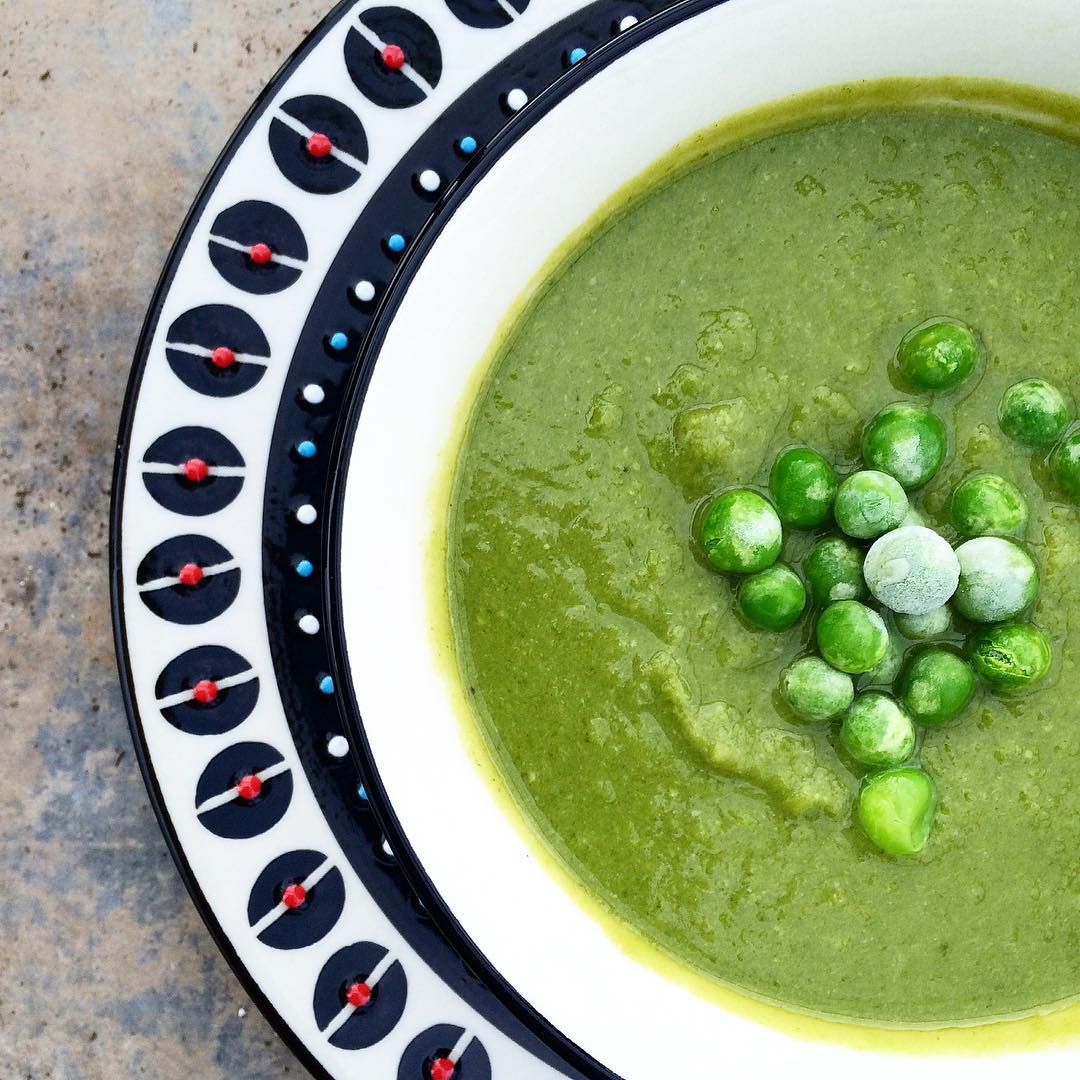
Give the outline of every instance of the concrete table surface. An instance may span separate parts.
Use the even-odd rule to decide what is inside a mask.
[[[142,318],[176,229],[221,147],[262,86],[332,4],[326,0],[0,0],[0,491],[5,537],[0,575],[0,762],[0,1076],[7,1078],[257,1078],[305,1075],[248,1000],[196,914],[166,852],[135,761],[116,679],[109,616],[107,562],[109,487],[122,397]]]

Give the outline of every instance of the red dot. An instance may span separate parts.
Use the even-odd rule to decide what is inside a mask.
[[[185,477],[190,481],[197,483],[206,479],[209,474],[209,468],[206,462],[199,458],[191,458],[183,464],[182,471]]]
[[[371,989],[366,983],[360,982],[356,982],[348,987],[346,991],[346,998],[349,1004],[357,1008],[362,1008],[368,1005],[371,999],[372,993]]]
[[[230,367],[236,360],[236,355],[233,350],[224,346],[213,349],[211,357],[212,363],[219,368],[224,369]]]
[[[393,44],[388,44],[383,47],[381,54],[382,63],[388,68],[392,70],[400,70],[404,65],[406,61],[405,53],[400,46]]]
[[[200,703],[207,704],[212,703],[218,696],[219,691],[216,682],[209,680],[202,680],[197,682],[193,689],[193,698]]]
[[[194,586],[199,584],[203,579],[204,574],[202,568],[198,565],[194,563],[188,563],[181,568],[178,575],[180,583],[186,586]]]
[[[287,908],[292,909],[298,908],[306,901],[307,893],[304,887],[299,884],[289,885],[283,892],[282,902]]]
[[[333,145],[329,137],[322,133],[315,132],[308,138],[306,146],[308,154],[315,158],[324,158],[329,155],[333,149]]]
[[[273,251],[266,243],[258,243],[250,247],[248,254],[252,262],[261,266],[270,263],[273,257]]]
[[[250,801],[258,797],[262,790],[262,780],[256,774],[250,774],[241,778],[236,785],[237,794],[242,799]]]
[[[453,1062],[447,1058],[437,1058],[432,1062],[429,1070],[430,1074],[431,1080],[452,1080],[456,1070]]]

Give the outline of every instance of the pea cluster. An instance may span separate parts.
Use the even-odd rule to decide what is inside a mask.
[[[957,716],[972,698],[979,678],[991,692],[1019,691],[1037,683],[1049,670],[1053,654],[1045,633],[1024,618],[1039,592],[1039,572],[1029,552],[1016,540],[1028,523],[1024,494],[1006,478],[989,473],[967,477],[953,492],[949,518],[961,541],[957,546],[923,523],[910,497],[938,473],[948,453],[944,423],[927,406],[906,400],[885,406],[865,426],[861,446],[863,467],[842,477],[830,462],[808,446],[787,447],[774,459],[767,494],[743,486],[707,499],[695,522],[697,544],[711,568],[740,576],[736,591],[737,610],[749,625],[779,632],[795,625],[810,607],[815,613],[816,654],[797,658],[781,675],[780,694],[800,720],[816,723],[839,721],[838,745],[863,776],[855,812],[870,841],[889,854],[915,854],[927,843],[937,800],[933,779],[915,762],[921,728],[933,728]],[[1069,498],[1080,501],[1080,430],[1068,431],[1072,415],[1066,397],[1049,383],[1032,378],[1008,388],[998,411],[1003,432],[1027,447],[1051,450],[1046,460],[1055,484]],[[910,330],[897,350],[895,378],[914,392],[943,392],[959,386],[980,365],[981,344],[973,329],[954,319],[934,319]],[[779,562],[786,530],[824,530],[798,567]]]

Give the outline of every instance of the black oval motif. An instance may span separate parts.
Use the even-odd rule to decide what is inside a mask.
[[[265,374],[270,355],[270,347],[267,339],[254,319],[240,309],[228,305],[214,304],[191,309],[175,319],[166,336],[166,358],[173,372],[189,387],[199,393],[214,397],[228,397],[241,394],[253,388]]]
[[[340,917],[344,906],[345,892],[343,877],[337,867],[326,869],[327,857],[318,851],[301,850],[287,853],[273,860],[259,876],[250,893],[247,913],[250,925],[258,930],[258,939],[270,947],[285,950],[303,948],[321,939],[331,930]],[[299,906],[279,910],[289,886],[302,885],[317,873],[323,875],[307,890],[305,900]]]
[[[248,661],[231,649],[217,645],[205,645],[185,652],[166,665],[156,683],[155,693],[162,716],[176,728],[187,733],[201,736],[222,734],[240,725],[253,711],[259,695],[259,680]],[[201,683],[205,689],[200,702],[194,693]]]
[[[430,1080],[430,1066],[437,1059],[447,1057],[465,1034],[465,1029],[457,1025],[441,1024],[429,1028],[411,1041],[401,1058],[396,1080]],[[486,1050],[478,1038],[473,1037],[457,1061],[453,1080],[491,1080],[492,1074],[490,1060]]]
[[[274,160],[285,177],[303,190],[315,194],[335,194],[346,190],[357,182],[368,159],[368,143],[361,121],[351,110],[333,98],[317,95],[310,95],[292,99],[279,107],[278,114],[270,123],[269,144]],[[312,141],[312,136],[325,138],[329,142]]]
[[[143,480],[148,491],[158,503],[171,511],[189,516],[208,516],[228,506],[239,493],[243,484],[243,477],[240,472],[246,464],[239,452],[225,436],[210,428],[192,426],[175,429],[163,435],[152,444],[143,457]]]
[[[212,263],[226,281],[245,292],[262,295],[279,292],[294,284],[301,274],[308,255],[307,244],[300,226],[287,212],[273,204],[257,200],[249,200],[237,204],[220,213],[213,224],[209,241],[209,254]]]
[[[197,785],[195,796],[196,813],[200,821],[210,832],[227,839],[248,839],[266,832],[281,820],[290,805],[293,789],[291,771],[281,771],[284,760],[280,752],[267,744],[256,742],[242,742],[229,747],[214,757],[206,767]],[[247,796],[247,786],[242,792],[237,790],[238,782],[253,776],[260,781],[257,794]],[[260,775],[267,772],[274,774],[266,777]]]
[[[351,1012],[329,1038],[330,1045],[349,1050],[362,1049],[375,1045],[389,1034],[400,1020],[405,1008],[407,996],[407,981],[401,963],[394,960],[371,989],[371,997],[368,1004]],[[370,942],[362,942],[345,947],[334,954],[323,967],[315,987],[313,1007],[318,1027],[324,1031],[348,1006],[346,994],[349,987],[357,983],[367,984],[371,975],[388,954],[386,948]]]
[[[437,85],[442,74],[442,53],[437,37],[428,24],[414,13],[395,7],[379,7],[360,12],[356,25],[347,35],[345,46],[345,60],[350,76],[359,90],[375,104],[389,108],[405,108],[421,103]],[[399,69],[385,63],[382,50],[387,46],[397,46],[404,54],[405,65]]]
[[[530,0],[446,0],[447,6],[455,17],[468,26],[479,29],[494,29],[506,26],[522,15],[529,6]]]
[[[222,614],[234,601],[239,591],[241,572],[230,552],[220,544],[204,536],[192,534],[171,538],[151,550],[140,563],[136,577],[140,597],[152,612],[167,621],[182,625],[195,625],[207,622]],[[187,572],[192,568],[198,569],[198,581],[187,578]]]

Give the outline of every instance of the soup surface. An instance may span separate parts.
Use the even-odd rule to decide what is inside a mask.
[[[1008,113],[904,98],[860,110],[856,94],[846,114],[789,111],[752,137],[715,131],[707,151],[604,220],[552,275],[504,343],[475,407],[458,466],[449,530],[450,603],[462,675],[497,762],[526,815],[583,883],[654,943],[728,984],[807,1011],[874,1022],[936,1023],[1016,1014],[1080,995],[1080,543],[1076,512],[1043,484],[1041,461],[1000,433],[996,410],[1003,391],[1018,379],[1039,375],[1076,397],[1080,349],[1080,144]],[[930,404],[947,425],[950,451],[941,472],[912,498],[917,511],[951,541],[947,499],[961,479],[981,469],[1002,474],[1024,491],[1031,513],[1024,539],[1043,576],[1033,618],[1054,643],[1051,675],[1025,695],[992,694],[983,686],[960,717],[922,733],[918,755],[941,797],[929,843],[917,856],[889,857],[870,845],[852,814],[861,773],[836,754],[837,726],[800,724],[778,696],[780,672],[812,641],[813,613],[780,634],[749,629],[735,613],[731,581],[705,567],[690,543],[693,517],[704,496],[734,484],[765,487],[776,452],[793,443],[810,445],[844,470],[857,468],[862,426],[883,405],[908,398]],[[906,329],[941,314],[964,320],[980,333],[986,354],[976,374],[949,394],[907,395],[890,381],[889,364]],[[717,762],[710,752],[717,725],[747,734],[748,760]],[[786,533],[784,559],[794,563],[823,531]]]

